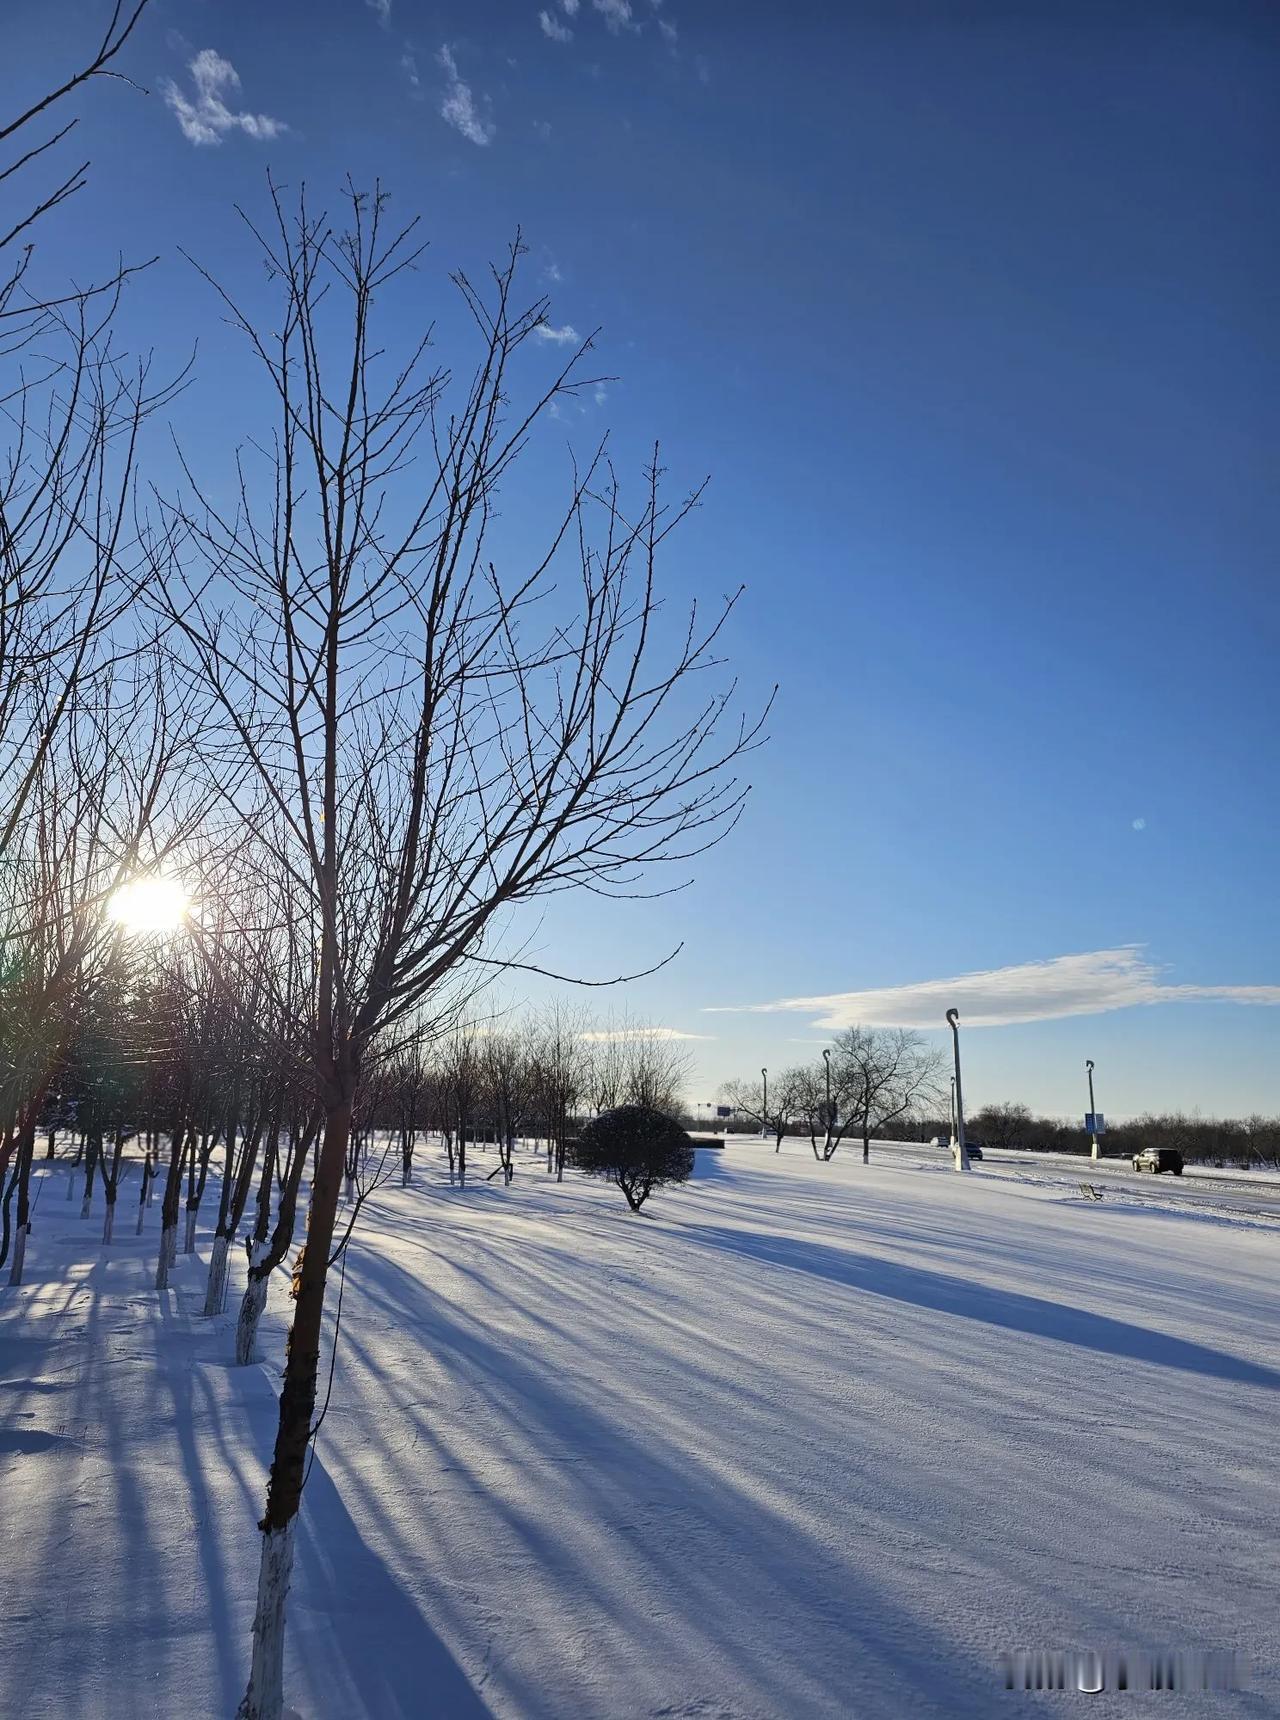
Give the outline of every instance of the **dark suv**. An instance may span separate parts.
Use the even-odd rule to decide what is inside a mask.
[[[970,1159],[980,1161],[983,1157],[982,1143],[966,1137],[966,1150]],[[930,1145],[954,1152],[956,1144],[944,1137],[936,1136],[931,1140]]]
[[[1164,1147],[1148,1147],[1135,1154],[1132,1160],[1133,1167],[1136,1172],[1149,1172],[1155,1175],[1166,1171],[1180,1177],[1183,1173],[1184,1163],[1181,1153],[1176,1149]]]

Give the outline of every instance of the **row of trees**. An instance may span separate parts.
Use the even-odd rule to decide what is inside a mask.
[[[774,1137],[776,1152],[787,1133],[807,1134],[816,1160],[829,1163],[843,1141],[850,1137],[860,1142],[863,1162],[870,1162],[870,1141],[933,1111],[944,1087],[942,1055],[918,1033],[904,1028],[854,1028],[839,1031],[821,1060],[790,1067],[755,1081],[733,1080],[722,1086],[722,1098],[740,1114]]]
[[[261,380],[242,392],[223,471],[203,471],[180,449],[181,477],[170,487],[147,476],[147,426],[188,378],[156,371],[116,334],[122,296],[138,286],[125,266],[91,287],[38,286],[40,224],[87,183],[84,168],[45,180],[75,125],[67,104],[114,68],[146,5],[114,4],[100,47],[0,130],[0,521],[0,1177],[13,1198],[13,1269],[21,1273],[36,1135],[59,1079],[81,1082],[87,1158],[113,1202],[132,1125],[164,1190],[160,1282],[176,1250],[182,1200],[199,1201],[212,1153],[223,1154],[221,1253],[257,1186],[253,1269],[261,1283],[288,1246],[303,1176],[310,1170],[305,1242],[293,1264],[293,1308],[262,1531],[260,1580],[244,1720],[274,1720],[282,1713],[284,1608],[317,1394],[322,1323],[344,1189],[358,1188],[380,1085],[454,1030],[497,974],[547,970],[517,938],[522,906],[569,889],[637,896],[663,867],[668,888],[734,824],[746,792],[736,764],[760,739],[763,716],[740,717],[718,646],[737,594],[704,610],[689,592],[682,617],[663,608],[659,571],[666,540],[699,501],[700,488],[669,501],[656,449],[635,496],[626,495],[603,444],[568,469],[561,505],[498,543],[492,530],[507,484],[541,422],[590,385],[590,339],[547,374],[547,299],[521,296],[520,238],[483,282],[450,277],[472,336],[456,367],[436,357],[424,244],[415,221],[392,224],[383,191],[347,189],[339,217],[270,187],[262,222],[247,223],[266,266],[269,309],[206,275],[209,311],[241,334]],[[139,873],[179,877],[194,899],[182,972],[148,971],[110,905]],[[479,1040],[454,1058],[455,1174],[465,1179],[469,1081],[482,1058]],[[515,1068],[490,1082],[503,1131],[519,1107]],[[568,1072],[553,1084],[563,1109],[574,1085]]]
[[[226,1305],[229,1253],[244,1224],[249,1269],[237,1334],[237,1360],[251,1361],[271,1275],[285,1261],[298,1229],[299,1192],[315,1171],[321,1115],[290,1037],[290,1018],[272,1003],[281,987],[237,988],[218,964],[218,945],[182,939],[159,958],[122,945],[103,986],[87,993],[48,1076],[44,1108],[28,1130],[33,1149],[37,1128],[52,1159],[60,1133],[73,1164],[66,1192],[82,1191],[81,1215],[88,1218],[97,1186],[103,1191],[103,1244],[112,1243],[121,1184],[137,1169],[137,1235],[158,1187],[162,1211],[155,1285],[164,1290],[179,1248],[192,1255],[211,1167],[218,1192],[204,1311],[216,1315]],[[600,1025],[583,1010],[559,1002],[516,1022],[419,1021],[366,1063],[343,1168],[352,1221],[369,1195],[394,1173],[408,1187],[419,1145],[431,1136],[441,1143],[452,1184],[468,1186],[468,1149],[478,1143],[495,1148],[498,1164],[480,1174],[510,1184],[515,1174],[517,1141],[536,1151],[545,1172],[563,1181],[567,1149],[585,1119],[627,1105],[678,1112],[687,1058],[660,1030],[634,1025]],[[9,1263],[9,1283],[22,1282],[34,1150],[13,1158],[3,1190],[0,1268]]]
[[[919,1141],[952,1136],[946,1056],[928,1046],[922,1036],[909,1030],[852,1028],[834,1036],[828,1059],[790,1067],[756,1081],[732,1080],[722,1085],[721,1098],[734,1108],[734,1118],[772,1136],[777,1150],[786,1134],[808,1136],[816,1159],[827,1162],[846,1138],[861,1140],[863,1161],[868,1162],[872,1139]],[[1177,1148],[1185,1159],[1219,1165],[1280,1166],[1280,1118],[1253,1115],[1242,1119],[1212,1119],[1176,1114],[1147,1114],[1108,1126],[1102,1145],[1106,1154],[1125,1158],[1148,1146]],[[1088,1155],[1091,1143],[1079,1120],[1035,1115],[1024,1103],[1000,1102],[986,1105],[966,1116],[966,1135],[991,1147]]]

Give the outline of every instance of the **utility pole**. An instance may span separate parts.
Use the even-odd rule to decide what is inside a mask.
[[[769,1132],[769,1121],[767,1097],[767,1067],[762,1067],[763,1096],[762,1105],[762,1137],[767,1139]]]
[[[958,1021],[959,1017],[958,1010],[951,1008],[946,1013],[946,1019],[952,1030],[954,1047],[954,1109],[956,1132],[955,1167],[957,1171],[967,1172],[971,1169],[965,1140]]]

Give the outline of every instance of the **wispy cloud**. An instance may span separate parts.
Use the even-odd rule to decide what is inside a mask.
[[[547,10],[543,9],[539,13],[539,24],[543,34],[553,41],[566,43],[572,39],[574,31]]]
[[[380,24],[385,28],[389,27],[390,23],[392,7],[392,0],[366,0],[366,4],[377,16]]]
[[[1144,1005],[1210,1000],[1257,1005],[1280,1005],[1280,985],[1239,986],[1170,984],[1138,944],[895,987],[786,999],[763,1005],[721,1006],[728,1010],[766,1013],[792,1011],[812,1016],[813,1025],[833,1030],[851,1026],[944,1027],[946,1010],[956,1008],[965,1027],[990,1027],[1100,1013]]]
[[[617,34],[626,29],[634,28],[632,6],[629,0],[591,0],[594,10],[601,14],[608,28],[612,33]]]
[[[533,331],[536,337],[545,342],[560,344],[577,344],[581,338],[576,330],[570,323],[557,328],[545,322],[536,325]]]
[[[288,129],[284,122],[267,115],[233,110],[227,102],[240,88],[241,80],[233,65],[210,47],[198,52],[188,66],[194,88],[194,97],[189,97],[171,80],[164,80],[165,102],[177,118],[184,136],[195,145],[220,145],[228,133],[237,130],[258,141],[269,141]]]
[[[678,41],[678,30],[675,24],[664,18],[658,18],[657,23],[659,31],[664,40],[670,47],[674,48]]]
[[[589,1042],[626,1042],[638,1040],[655,1040],[667,1042],[684,1041],[711,1042],[714,1036],[691,1033],[665,1027],[633,1026],[615,1029],[597,1029],[583,1032],[579,1038]]]
[[[451,50],[447,45],[442,45],[437,55],[437,61],[445,72],[447,81],[440,109],[441,117],[477,146],[487,146],[496,134],[496,126],[482,117],[476,105],[471,88],[460,76]]]

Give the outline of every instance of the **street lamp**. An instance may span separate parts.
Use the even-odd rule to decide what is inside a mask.
[[[1086,1059],[1086,1066],[1088,1074],[1089,1098],[1089,1114],[1091,1126],[1091,1160],[1100,1160],[1100,1149],[1098,1137],[1096,1108],[1094,1095],[1093,1072],[1095,1062],[1091,1059]]]
[[[956,1083],[954,1075],[950,1079],[950,1144],[954,1153],[956,1143]]]
[[[762,1103],[762,1139],[767,1138],[769,1124],[767,1098],[767,1067],[762,1067],[763,1096]]]
[[[953,1079],[956,1137],[955,1170],[967,1172],[970,1168],[969,1159],[965,1139],[958,1024],[958,1010],[951,1008],[946,1013],[946,1019],[953,1032],[955,1073]]]
[[[831,1097],[830,1048],[824,1048],[822,1053],[824,1061],[825,1073],[825,1106],[824,1125],[826,1141],[830,1142],[832,1124],[831,1111]]]

